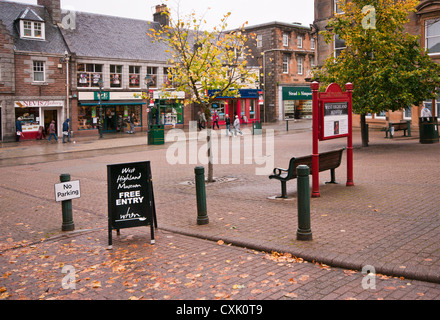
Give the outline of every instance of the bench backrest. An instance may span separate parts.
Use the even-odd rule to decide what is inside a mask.
[[[339,167],[341,163],[343,151],[346,149],[344,148],[338,150],[320,153],[319,160],[319,172],[326,171],[326,170],[335,169]],[[294,178],[296,177],[296,168],[300,165],[307,165],[310,169],[310,174],[314,173],[313,172],[312,159],[314,157],[310,156],[306,156],[302,157],[294,158],[291,159],[289,165],[289,175],[292,174],[291,177]]]
[[[393,126],[395,130],[404,130],[408,129],[408,122],[401,122],[399,123],[390,123],[390,125],[392,128]]]

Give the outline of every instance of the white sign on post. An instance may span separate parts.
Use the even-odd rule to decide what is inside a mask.
[[[60,202],[75,199],[80,198],[81,194],[80,191],[80,181],[70,181],[68,182],[60,183],[55,185],[55,197],[57,202]]]

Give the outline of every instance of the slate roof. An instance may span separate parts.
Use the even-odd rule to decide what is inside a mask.
[[[60,32],[58,26],[52,24],[52,19],[46,9],[42,6],[25,4],[21,3],[0,0],[0,19],[5,26],[14,40],[15,49],[18,51],[34,52],[38,52],[64,55],[65,51],[68,49]],[[21,40],[17,21],[24,13],[27,20],[40,21],[39,17],[45,21],[45,28],[46,32],[45,37],[46,40],[22,39]],[[28,8],[31,9],[27,11]]]
[[[154,22],[104,15],[81,12],[76,12],[75,17],[75,29],[63,29],[62,32],[72,52],[76,53],[78,57],[83,57],[110,58],[126,60],[156,61],[165,62],[170,58],[169,54],[164,51],[168,48],[163,43],[153,42],[151,38],[147,35],[148,30],[152,28],[160,28],[159,24]]]

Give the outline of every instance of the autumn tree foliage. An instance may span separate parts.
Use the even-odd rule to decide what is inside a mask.
[[[250,37],[243,32],[244,25],[237,30],[227,31],[227,21],[231,13],[225,14],[218,25],[211,30],[206,30],[207,22],[202,18],[198,18],[194,12],[183,17],[177,12],[175,18],[169,9],[161,13],[169,17],[169,25],[159,29],[150,29],[149,35],[156,40],[168,45],[171,58],[169,62],[174,66],[170,71],[172,81],[168,86],[186,92],[186,105],[193,103],[200,106],[206,117],[208,133],[207,139],[209,164],[208,181],[213,182],[213,176],[211,146],[211,106],[217,97],[223,96],[238,97],[240,88],[248,84],[257,81],[258,71],[248,67],[248,59],[250,51],[246,44]]]
[[[409,33],[405,31],[405,26],[409,21],[409,14],[416,11],[418,0],[342,0],[337,3],[343,12],[334,17],[322,33],[327,43],[331,43],[336,35],[345,41],[346,47],[338,57],[329,56],[322,68],[314,72],[314,77],[324,85],[335,82],[343,86],[349,82],[354,83],[353,100],[353,108],[354,112],[361,115],[361,122],[363,146],[368,146],[368,138],[365,123],[365,115],[369,113],[379,113],[385,111],[395,111],[404,109],[413,105],[418,106],[422,101],[435,97],[440,83],[440,67],[432,61],[425,50],[420,45],[420,37]]]

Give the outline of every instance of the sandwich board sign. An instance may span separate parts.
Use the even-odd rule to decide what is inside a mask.
[[[119,234],[121,229],[125,229],[137,227],[150,226],[151,236],[151,244],[155,244],[154,235],[154,227],[157,227],[157,223],[153,187],[150,162],[145,162],[131,163],[111,165],[107,166],[108,190],[108,225],[109,247],[112,248],[112,231],[116,230]]]

